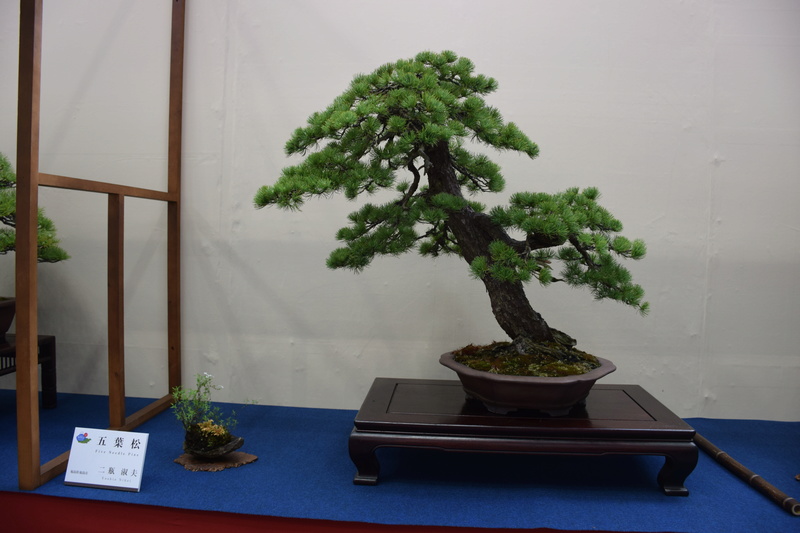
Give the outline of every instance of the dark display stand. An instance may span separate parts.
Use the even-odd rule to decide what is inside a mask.
[[[42,398],[42,407],[48,409],[57,407],[57,381],[56,358],[56,341],[55,336],[47,335],[38,335],[38,362],[41,366]],[[5,375],[16,372],[16,334],[6,334],[5,340],[0,342],[0,375]]]
[[[584,407],[577,407],[565,417],[551,417],[537,412],[519,412],[503,415],[490,413],[480,402],[466,398],[459,381],[376,378],[356,418],[349,442],[350,456],[357,469],[354,484],[377,485],[380,466],[375,452],[378,447],[429,448],[449,451],[568,455],[602,455],[609,454],[662,455],[666,461],[656,479],[666,495],[688,496],[684,483],[697,464],[698,451],[693,441],[695,430],[638,385],[595,385]]]

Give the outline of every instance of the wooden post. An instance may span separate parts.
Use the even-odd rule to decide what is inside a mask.
[[[37,283],[37,243],[39,124],[42,12],[42,0],[20,0],[20,27],[18,101],[16,214],[16,305],[17,309],[16,328],[16,365],[18,457],[19,486],[24,490],[32,490],[41,484],[38,402]]]
[[[171,38],[170,85],[169,112],[168,166],[168,192],[175,197],[168,204],[168,251],[167,264],[168,320],[168,394],[175,387],[181,385],[181,301],[180,224],[181,202],[180,196],[181,186],[182,122],[185,16],[185,0],[173,1]]]
[[[126,414],[125,409],[124,322],[124,206],[125,196],[117,194],[108,194],[108,291],[107,295],[108,313],[108,378],[109,400],[109,427],[119,428],[125,425]]]

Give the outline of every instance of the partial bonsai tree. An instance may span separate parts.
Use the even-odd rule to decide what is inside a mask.
[[[486,156],[467,149],[470,142],[484,143],[498,150],[514,150],[535,159],[539,148],[514,124],[503,120],[498,110],[487,105],[482,97],[497,89],[496,80],[473,72],[473,62],[448,51],[439,54],[425,51],[410,59],[384,65],[371,74],[356,76],[348,89],[325,110],[311,115],[306,127],[297,129],[286,144],[286,153],[308,155],[301,163],[284,169],[275,185],[260,187],[254,200],[258,208],[273,204],[286,209],[299,209],[307,198],[341,192],[349,199],[384,189],[395,189],[397,198],[381,205],[367,204],[349,215],[350,223],[335,235],[345,245],[330,253],[327,267],[363,270],[377,255],[397,255],[413,250],[430,257],[451,253],[465,258],[473,276],[484,283],[495,318],[520,353],[528,352],[533,345],[559,342],[572,347],[574,340],[550,327],[529,302],[523,284],[536,278],[542,286],[557,282],[588,288],[597,299],[615,299],[646,313],[649,304],[642,301],[644,289],[632,282],[630,273],[616,258],[641,259],[645,254],[645,243],[618,235],[623,224],[597,203],[599,190],[571,188],[556,194],[524,192],[511,195],[509,205],[488,210],[472,198],[475,194],[502,191],[505,183],[498,166]]]
[[[0,255],[16,250],[16,234],[15,230],[16,224],[16,176],[7,157],[0,153],[0,222],[9,227],[0,229]],[[69,255],[64,250],[58,246],[59,242],[56,236],[56,230],[53,222],[44,215],[44,211],[40,209],[38,213],[37,244],[37,257],[39,262],[56,262],[68,259]]]

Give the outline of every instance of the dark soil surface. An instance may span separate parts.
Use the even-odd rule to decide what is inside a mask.
[[[481,346],[469,345],[454,352],[456,361],[477,370],[507,375],[550,377],[557,377],[583,374],[600,366],[599,361],[591,354],[557,343],[539,343],[535,345],[535,350],[530,353],[520,354],[511,342],[496,342],[489,345]]]

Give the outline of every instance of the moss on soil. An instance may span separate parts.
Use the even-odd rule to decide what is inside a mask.
[[[454,352],[456,361],[474,369],[498,374],[524,376],[555,377],[584,374],[600,366],[599,362],[595,356],[579,350],[565,346],[559,343],[536,343],[536,353],[519,354],[513,344],[509,342],[496,342],[489,345],[481,346],[469,345]]]

